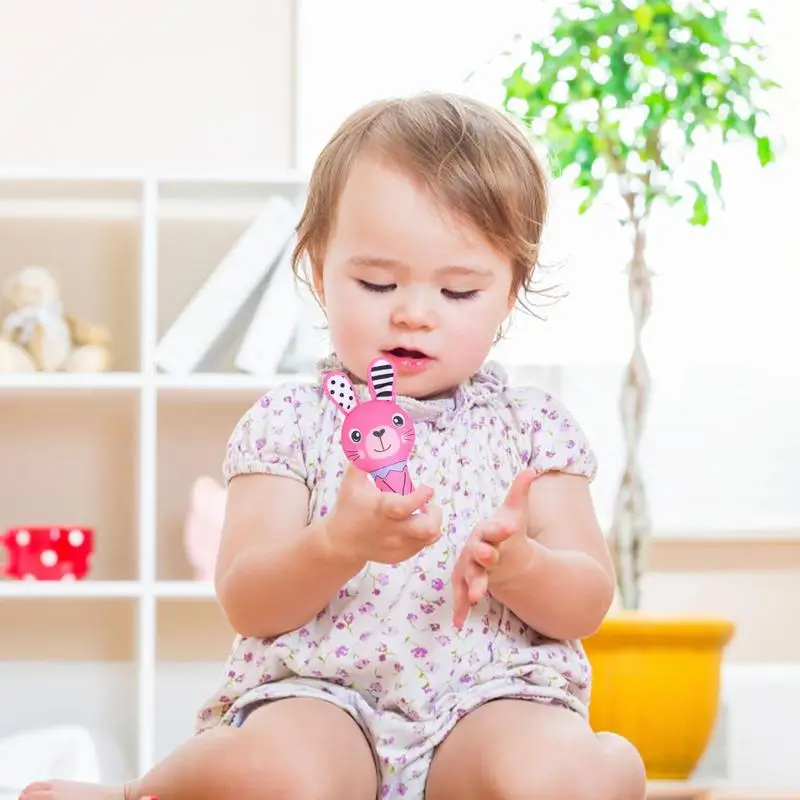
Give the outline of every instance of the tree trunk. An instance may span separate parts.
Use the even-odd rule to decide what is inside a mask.
[[[628,269],[628,287],[633,326],[633,349],[625,372],[620,399],[620,410],[626,450],[624,467],[618,491],[609,537],[616,565],[618,587],[622,604],[625,609],[636,609],[640,608],[642,570],[646,547],[651,531],[651,524],[645,490],[639,462],[639,446],[643,434],[650,393],[650,377],[642,346],[642,333],[651,313],[652,303],[652,275],[645,261],[646,234],[643,220],[631,223],[633,234],[633,256]]]

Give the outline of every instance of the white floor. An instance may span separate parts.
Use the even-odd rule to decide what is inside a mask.
[[[90,730],[103,749],[102,779],[114,781],[132,776],[136,761],[136,671],[133,665],[100,663],[6,662],[0,665],[0,738],[21,731],[56,725],[80,725]],[[778,789],[800,787],[800,762],[797,745],[797,726],[800,719],[800,665],[735,665],[725,668],[723,680],[723,709],[714,739],[698,771],[697,778],[724,779],[738,785]],[[195,711],[221,677],[221,663],[167,663],[159,666],[156,685],[156,757],[160,759],[192,733]],[[0,773],[0,800],[6,781]]]

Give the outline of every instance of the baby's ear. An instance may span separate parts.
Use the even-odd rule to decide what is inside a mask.
[[[374,400],[395,401],[395,373],[393,365],[386,359],[379,358],[374,360],[370,363],[368,371],[370,394]]]
[[[345,415],[349,414],[358,403],[357,395],[352,383],[347,375],[340,371],[333,371],[327,373],[324,378],[323,383],[324,390],[330,400],[336,404],[343,411]]]

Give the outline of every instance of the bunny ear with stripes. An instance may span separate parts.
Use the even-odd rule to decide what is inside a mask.
[[[370,394],[374,400],[395,401],[395,374],[393,365],[386,359],[378,358],[371,362],[368,369]]]

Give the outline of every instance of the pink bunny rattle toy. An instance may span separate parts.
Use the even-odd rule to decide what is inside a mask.
[[[369,473],[379,490],[404,495],[412,493],[414,487],[408,471],[407,461],[415,443],[415,427],[410,417],[395,401],[395,369],[389,360],[378,358],[369,363],[368,384],[371,400],[360,402],[350,378],[342,371],[330,371],[324,377],[324,387],[327,395],[345,415],[341,433],[341,445],[348,460],[358,468]]]

